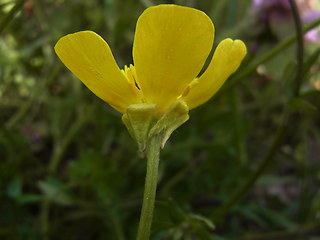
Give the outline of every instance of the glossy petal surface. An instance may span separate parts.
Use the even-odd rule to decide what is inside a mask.
[[[180,95],[187,85],[195,78],[202,68],[212,47],[214,36],[214,29],[211,19],[204,13],[195,9],[174,5],[159,5],[145,10],[140,17],[137,23],[133,49],[133,55],[134,63],[139,85],[143,93],[145,101],[149,103],[155,103],[160,111],[166,109]]]
[[[212,60],[207,69],[204,73],[199,79],[195,79],[189,86],[190,88],[185,96],[180,98],[186,102],[190,109],[194,108],[203,103],[209,100],[219,89],[231,74],[237,70],[246,54],[247,50],[245,45],[242,41],[238,40],[225,39],[219,44],[214,53]]]
[[[123,113],[128,105],[141,102],[139,90],[135,87],[134,83],[130,82],[120,70],[114,59],[111,51],[107,43],[97,34],[91,31],[82,31],[62,37],[57,43],[55,47],[55,51],[65,66],[79,78],[93,93],[119,111]]]

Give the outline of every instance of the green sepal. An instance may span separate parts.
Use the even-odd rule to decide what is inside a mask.
[[[171,106],[167,112],[163,114],[157,112],[156,105],[154,104],[135,104],[129,105],[125,113],[122,117],[122,121],[126,126],[129,132],[133,139],[137,142],[140,152],[143,153],[147,146],[148,139],[155,135],[160,135],[161,147],[162,149],[172,133],[176,129],[189,119],[188,111],[189,111],[187,104],[181,100],[176,100]]]
[[[164,146],[174,130],[175,130],[179,127],[189,119],[189,117],[188,113],[189,109],[187,105],[184,101],[180,100],[176,100],[171,106],[168,112],[163,115],[150,130],[149,137],[154,134],[158,134],[162,135],[161,142],[161,148],[164,148]]]
[[[153,122],[156,109],[156,105],[154,104],[135,104],[127,106],[127,110],[126,113],[122,116],[122,120],[125,125],[127,128],[129,133],[136,142],[137,142],[138,146],[140,152],[144,152],[146,145],[148,137],[148,134]]]

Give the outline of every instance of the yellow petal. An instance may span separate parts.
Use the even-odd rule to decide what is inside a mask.
[[[185,91],[186,93],[181,99],[186,102],[190,109],[194,108],[203,103],[209,100],[219,89],[224,83],[230,75],[236,71],[240,65],[247,52],[245,44],[241,40],[237,40],[225,39],[218,45],[215,51],[211,62],[206,70],[200,78],[196,79],[190,83],[188,87]]]
[[[212,47],[214,36],[214,27],[212,22],[208,16],[201,11],[191,8],[173,5],[159,5],[145,10],[138,20],[136,28],[133,50],[133,58],[139,86],[147,103],[156,103],[159,110],[163,110],[169,106],[180,95],[187,85],[195,78],[202,68]]]
[[[128,105],[136,103],[140,103],[139,90],[135,87],[134,83],[130,82],[121,71],[115,61],[111,51],[107,43],[97,34],[91,31],[82,31],[62,37],[55,46],[55,50],[57,54],[66,67],[78,77],[93,93],[119,111],[123,113]]]

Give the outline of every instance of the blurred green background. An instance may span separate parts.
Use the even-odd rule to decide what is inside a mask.
[[[242,39],[248,47],[248,55],[240,68],[212,100],[190,112],[190,120],[175,132],[161,154],[159,180],[156,207],[151,238],[155,240],[232,239],[236,240],[271,239],[320,239],[320,113],[320,81],[319,66],[320,43],[315,31],[312,39],[304,38],[304,65],[297,65],[296,43],[278,46],[296,31],[288,1],[214,0],[164,1],[152,0],[99,0],[95,1],[75,0],[45,0],[23,1],[0,0],[0,204],[0,239],[80,239],[135,239],[143,194],[146,160],[138,157],[136,144],[130,137],[121,121],[121,115],[98,98],[64,67],[55,54],[53,48],[58,39],[66,34],[84,30],[95,30],[108,42],[120,67],[132,63],[131,51],[136,21],[145,8],[159,3],[173,3],[197,8],[208,14],[214,22],[216,30],[215,44],[227,37]],[[304,26],[320,17],[316,13],[320,10],[319,1],[296,1]],[[299,97],[294,93],[299,69],[302,75]],[[314,14],[311,20],[304,16]]]

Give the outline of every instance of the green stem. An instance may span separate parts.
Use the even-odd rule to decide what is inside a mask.
[[[245,149],[246,149],[245,144],[246,143],[245,138],[243,132],[243,128],[242,117],[240,112],[241,102],[241,98],[237,92],[234,88],[230,90],[229,98],[230,97],[233,123],[234,125],[234,134],[237,147],[237,150],[241,165],[242,164],[246,164],[247,162],[247,157]]]
[[[156,134],[149,138],[147,150],[147,170],[145,182],[145,187],[142,207],[137,237],[137,240],[148,240],[150,235],[151,226],[153,217],[153,213],[156,191],[158,176],[159,157],[160,151],[160,136]]]
[[[55,174],[56,171],[65,151],[69,145],[74,136],[85,122],[86,118],[87,117],[80,116],[77,121],[72,126],[61,141],[61,144],[58,140],[55,145],[54,152],[50,161],[48,169],[49,174],[51,175]],[[42,240],[49,240],[49,225],[50,227],[49,220],[49,215],[50,211],[51,203],[50,199],[44,199],[41,205],[40,212],[40,222],[41,224],[40,229],[42,236]]]
[[[79,116],[76,122],[72,125],[68,131],[61,140],[59,139],[56,141],[54,151],[50,160],[48,168],[49,174],[54,174],[59,164],[62,159],[64,153],[67,148],[75,135],[83,125],[87,119],[85,116]]]
[[[21,9],[23,5],[25,1],[26,0],[18,0],[15,5],[9,12],[0,22],[0,35],[5,28],[10,22],[14,17],[15,13],[20,10],[20,7]]]
[[[41,226],[40,224],[41,239],[44,240],[49,240],[49,220],[48,222],[49,217],[50,205],[51,204],[49,198],[48,200],[47,198],[43,200],[41,204],[40,218]]]
[[[301,20],[299,13],[299,11],[296,3],[295,0],[289,0],[289,3],[291,7],[295,24],[296,31],[297,37],[297,68],[296,85],[294,91],[295,96],[298,96],[299,94],[300,87],[304,73],[303,59],[304,57],[304,47],[303,32]]]
[[[121,225],[118,218],[118,213],[117,215],[118,210],[117,207],[113,206],[112,209],[109,209],[108,214],[108,216],[111,221],[113,225],[116,238],[116,239],[120,240],[124,240],[126,239]]]

